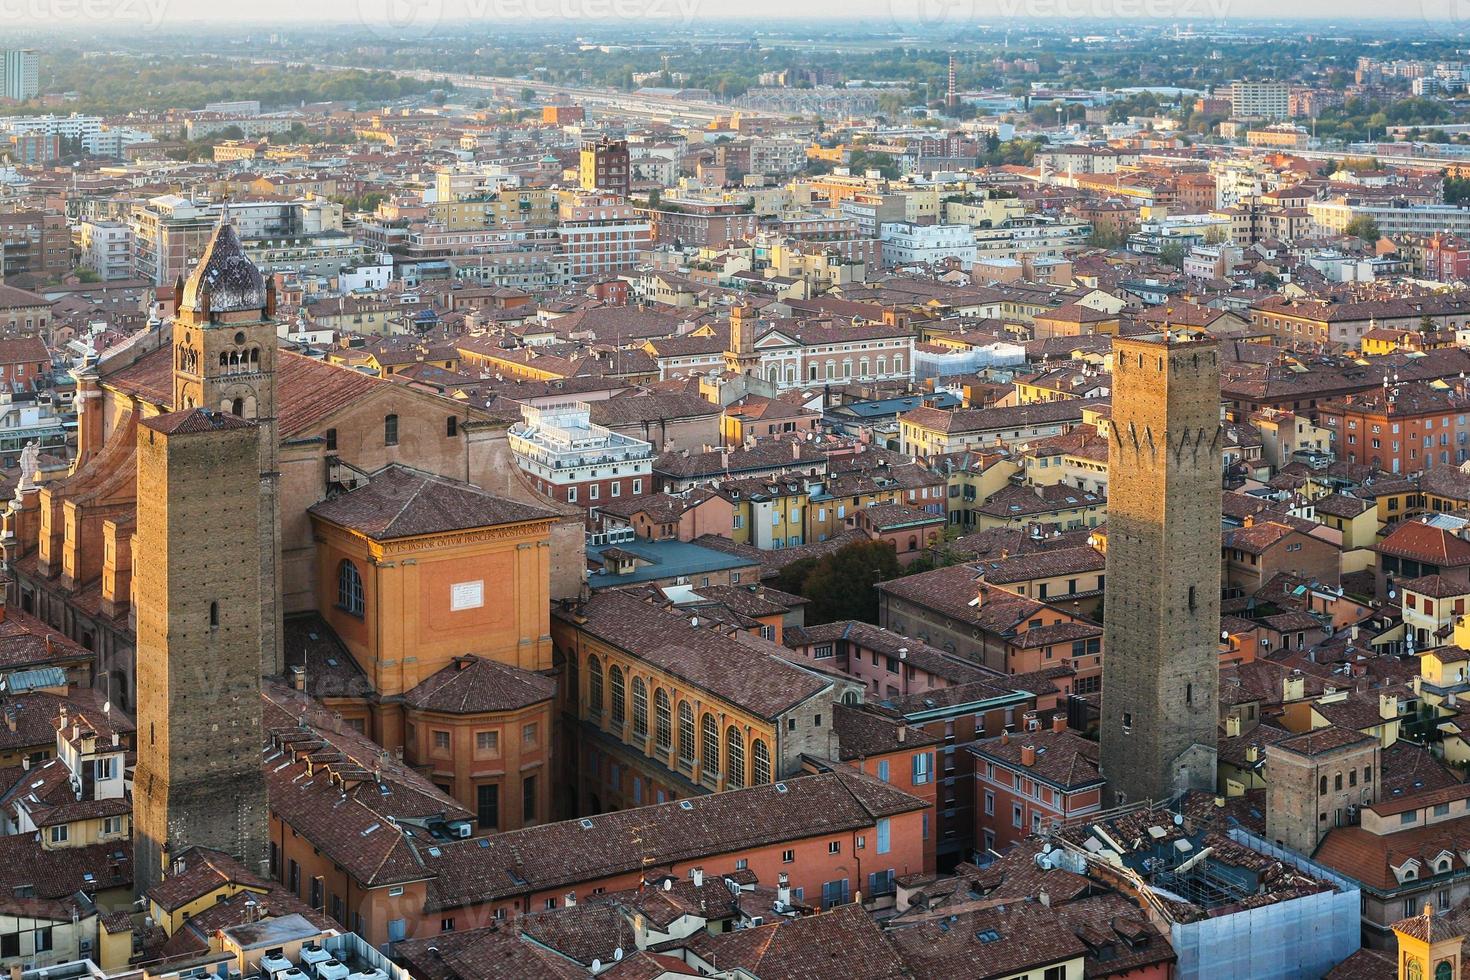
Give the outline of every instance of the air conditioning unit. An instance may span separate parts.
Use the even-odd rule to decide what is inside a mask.
[[[457,834],[461,838],[467,838],[471,837],[473,829],[471,824],[467,822],[456,825]]]

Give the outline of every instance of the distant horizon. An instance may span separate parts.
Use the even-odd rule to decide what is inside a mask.
[[[163,27],[276,27],[288,29],[350,25],[411,29],[428,16],[441,28],[495,24],[506,27],[611,26],[668,21],[710,26],[764,23],[777,33],[783,25],[831,25],[857,33],[867,30],[895,33],[910,30],[919,33],[967,26],[1000,29],[1010,25],[1073,25],[1077,27],[1173,25],[1201,30],[1302,25],[1345,28],[1382,25],[1425,26],[1470,30],[1470,4],[1459,0],[1422,0],[1415,15],[1383,15],[1381,2],[1309,0],[1307,6],[1324,8],[1284,16],[1266,0],[892,0],[843,6],[840,11],[820,9],[837,4],[808,4],[808,12],[794,13],[789,4],[763,0],[742,4],[736,13],[719,3],[719,15],[703,15],[707,0],[325,0],[306,8],[291,0],[259,0],[251,17],[218,8],[212,0],[104,0],[78,5],[99,13],[89,18],[70,3],[58,3],[54,14],[45,0],[0,0],[0,10],[10,26],[68,34],[133,29],[141,19]],[[1181,13],[1160,13],[1171,6]]]

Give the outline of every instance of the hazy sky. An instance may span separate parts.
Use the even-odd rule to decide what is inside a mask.
[[[977,21],[1000,23],[1036,18],[1094,24],[1098,21],[1130,22],[1141,18],[1171,20],[1201,28],[1262,18],[1325,18],[1340,22],[1358,18],[1393,18],[1435,37],[1470,26],[1470,0],[1411,0],[1390,4],[1379,0],[1017,0],[812,0],[798,5],[787,0],[585,0],[255,0],[247,6],[211,0],[0,0],[0,23],[23,23],[77,30],[147,24],[177,25],[195,21],[249,21],[259,23],[344,22],[402,27],[409,30],[448,29],[457,21],[617,21],[631,24],[648,18],[693,23],[715,19],[824,18],[868,21],[896,26],[918,23],[934,28]]]

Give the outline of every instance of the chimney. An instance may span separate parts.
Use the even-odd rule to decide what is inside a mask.
[[[703,885],[704,875],[702,868],[696,868],[692,870],[692,881],[695,888],[702,888]]]
[[[1036,759],[1036,753],[1034,745],[1028,745],[1021,746],[1020,755],[1020,761],[1023,766],[1029,767],[1034,766]]]
[[[792,450],[792,456],[793,460],[799,460],[801,456],[800,447],[800,443],[796,441],[791,442]]]
[[[1396,695],[1392,694],[1380,694],[1379,698],[1380,704],[1379,714],[1381,718],[1390,720],[1398,717],[1399,711],[1398,699]]]
[[[1064,713],[1060,713],[1053,714],[1052,721],[1052,731],[1056,733],[1061,733],[1068,730],[1068,726],[1067,719]]]
[[[896,730],[896,740],[899,744],[903,744],[906,739],[906,725],[899,725]]]
[[[1243,521],[1243,525],[1246,529],[1254,526],[1254,515],[1250,514],[1246,514]]]
[[[784,907],[790,906],[791,902],[791,891],[789,885],[789,876],[784,872],[779,874],[777,885],[777,902]]]
[[[298,691],[304,692],[306,689],[306,669],[304,665],[293,665],[290,669],[292,687]]]

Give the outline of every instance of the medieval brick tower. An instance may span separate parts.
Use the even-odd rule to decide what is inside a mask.
[[[273,281],[267,281],[245,254],[233,227],[226,221],[217,229],[190,278],[176,287],[177,307],[173,331],[174,357],[174,410],[202,407],[256,421],[260,446],[258,482],[261,537],[260,567],[261,673],[274,676],[283,670],[280,587],[279,445],[276,427],[276,377],[277,343]]]
[[[135,883],[140,892],[163,877],[172,857],[195,844],[237,855],[250,869],[260,871],[267,856],[268,815],[265,785],[260,766],[261,675],[280,671],[279,529],[275,419],[276,340],[272,291],[244,253],[232,227],[221,224],[187,283],[180,283],[173,333],[175,411],[139,424],[136,569],[134,579],[137,644],[138,761],[134,786]]]
[[[137,764],[134,783],[134,874],[138,893],[161,880],[171,859],[191,845],[207,846],[238,856],[252,871],[262,871],[268,840],[268,810],[261,758],[259,511],[258,495],[259,447],[257,423],[229,414],[197,408],[147,419],[139,425],[137,531]]]
[[[1213,340],[1175,339],[1166,334],[1115,339],[1108,500],[1101,762],[1114,802],[1168,799],[1187,789],[1213,791],[1215,786],[1220,588],[1220,496],[1221,474],[1218,348]]]

